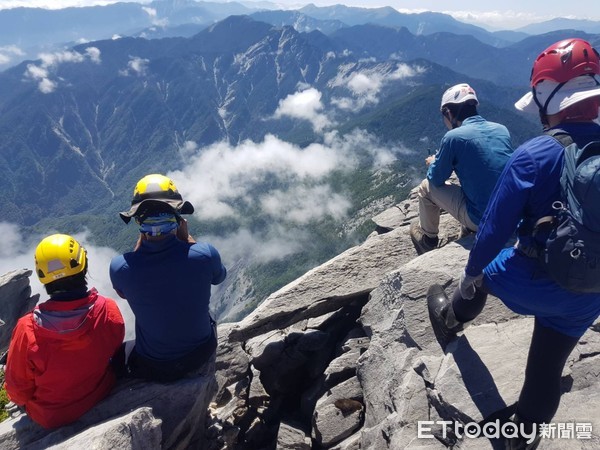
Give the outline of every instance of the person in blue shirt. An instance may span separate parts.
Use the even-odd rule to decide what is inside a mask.
[[[459,221],[465,230],[477,231],[479,223],[497,179],[513,151],[510,135],[505,126],[486,120],[477,113],[478,100],[474,89],[467,84],[463,83],[447,89],[441,99],[441,111],[445,125],[449,130],[444,136],[436,155],[426,158],[428,169],[426,178],[418,187],[419,207],[419,221],[411,224],[410,235],[418,255],[438,247],[438,238],[440,215],[442,208]],[[460,185],[447,182],[453,171],[457,174]]]
[[[114,288],[121,297],[127,300],[135,316],[135,344],[126,364],[130,375],[158,381],[171,381],[184,377],[213,371],[217,342],[215,325],[209,313],[211,286],[223,282],[227,273],[217,250],[210,244],[196,241],[188,234],[187,223],[180,214],[191,214],[194,206],[183,200],[171,179],[159,174],[151,174],[142,178],[135,187],[131,210],[119,214],[127,224],[133,217],[139,226],[140,235],[134,251],[113,258],[110,265],[110,277]]]
[[[560,198],[560,180],[564,159],[564,147],[557,139],[546,134],[527,141],[516,150],[504,169],[483,216],[468,262],[451,300],[447,298],[441,286],[433,284],[428,293],[428,304],[433,327],[440,342],[443,346],[482,311],[489,293],[499,298],[514,312],[535,317],[534,328],[526,367],[524,384],[517,402],[504,412],[515,423],[536,431],[536,424],[549,423],[558,409],[561,393],[561,376],[568,357],[580,338],[600,315],[600,294],[572,292],[561,287],[546,273],[539,260],[526,250],[534,245],[533,225],[541,218],[552,215],[552,204]],[[554,44],[541,53],[534,63],[531,79],[531,91],[515,104],[517,109],[538,114],[545,130],[560,129],[567,133],[580,148],[594,140],[600,140],[600,126],[596,121],[600,104],[600,57],[587,41],[579,39],[568,39]],[[539,442],[539,434],[536,440],[528,443],[524,436],[508,440],[507,449],[535,449]],[[518,245],[508,248],[504,247],[516,230],[519,238]]]

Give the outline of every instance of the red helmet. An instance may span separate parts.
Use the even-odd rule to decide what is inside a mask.
[[[559,83],[564,83],[576,77],[587,74],[600,74],[600,58],[598,52],[585,40],[576,38],[572,38],[557,42],[549,47],[540,54],[534,63],[531,76],[531,87],[535,87],[541,80],[550,80]]]

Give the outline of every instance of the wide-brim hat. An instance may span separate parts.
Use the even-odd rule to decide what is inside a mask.
[[[194,211],[194,207],[190,202],[179,199],[145,199],[140,202],[133,204],[129,210],[124,212],[119,213],[121,219],[128,224],[132,217],[145,217],[159,213],[186,214],[192,214]]]
[[[583,75],[572,79],[568,81],[554,93],[546,108],[546,114],[551,115],[556,114],[565,109],[577,103],[592,97],[600,96],[600,81],[598,76]],[[539,102],[543,107],[554,90],[558,87],[559,83],[548,80],[543,80],[535,86],[535,94]],[[532,113],[538,113],[540,109],[534,98],[533,91],[526,94],[515,103],[515,108],[522,111]]]

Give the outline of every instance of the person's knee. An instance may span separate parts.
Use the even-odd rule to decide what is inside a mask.
[[[430,185],[429,181],[426,177],[420,184],[418,187],[417,192],[418,196],[422,198],[429,198],[430,194]]]
[[[456,288],[452,297],[452,306],[457,320],[461,322],[469,322],[475,319],[482,311],[486,303],[488,294],[487,292],[479,287],[476,287],[475,294],[472,299],[465,299],[461,297],[460,289]]]

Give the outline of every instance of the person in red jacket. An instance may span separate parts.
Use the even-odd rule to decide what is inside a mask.
[[[102,296],[93,288],[88,291],[86,277],[88,262],[86,251],[73,237],[62,234],[57,234],[44,238],[39,244],[35,252],[35,270],[50,297],[48,301],[40,304],[31,312],[19,319],[11,337],[5,373],[5,385],[8,396],[16,404],[24,408],[33,421],[46,428],[59,427],[73,422],[108,395],[115,384],[116,378],[111,362],[123,342],[125,331],[123,318],[115,301]]]

